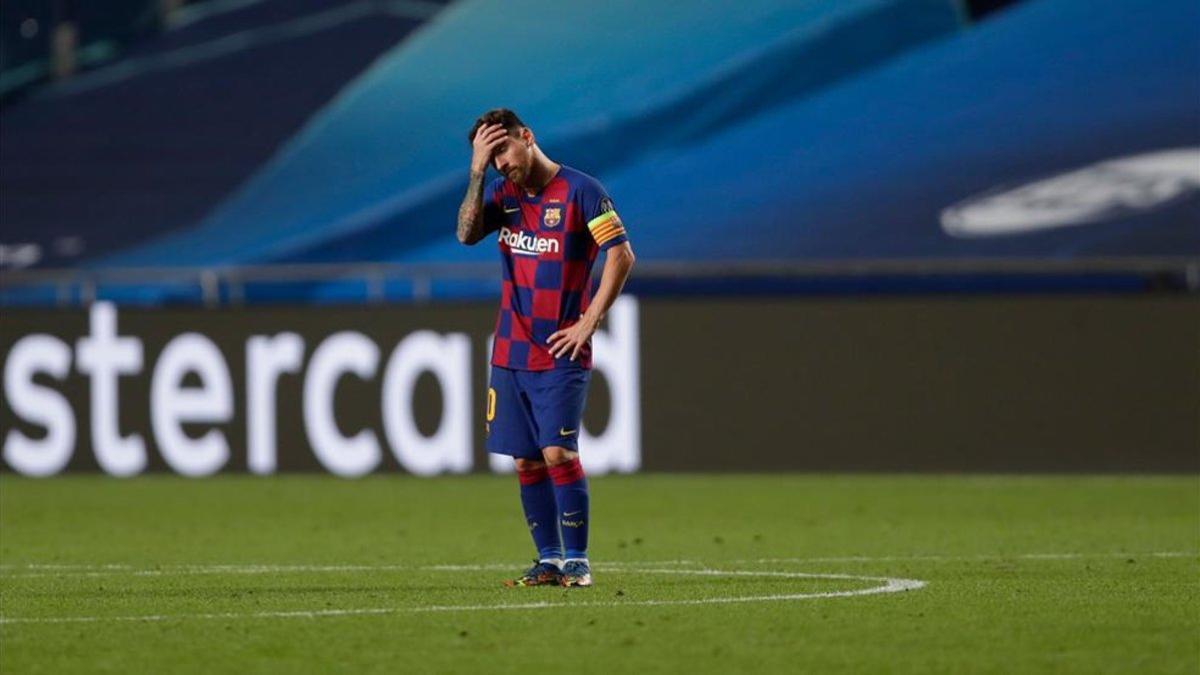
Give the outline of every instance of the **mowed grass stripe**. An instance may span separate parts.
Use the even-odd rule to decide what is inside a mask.
[[[732,570],[674,570],[648,569],[644,570],[628,570],[629,574],[648,573],[719,576],[763,576],[811,581],[818,580],[831,580],[839,582],[871,582],[868,587],[846,590],[749,596],[707,597],[692,599],[658,599],[597,602],[593,601],[512,603],[465,605],[436,605],[409,607],[339,609],[181,614],[172,615],[45,617],[0,617],[0,624],[87,623],[106,621],[168,621],[226,619],[284,619],[379,615],[397,613],[536,610],[558,608],[564,609],[665,606],[686,606],[762,602],[773,602],[852,597],[919,590],[927,584],[921,580],[838,574],[821,574]],[[590,590],[571,590],[572,595],[586,597]]]
[[[29,563],[22,565],[0,565],[0,578],[56,578],[76,576],[94,577],[127,575],[136,576],[166,576],[208,574],[340,573],[402,571],[511,571],[515,566],[507,563],[425,565],[416,567],[407,565],[359,565],[351,564],[329,565],[281,564],[221,564],[169,565],[151,568],[138,568],[132,565],[62,565]],[[1133,558],[1142,557],[1165,558],[1200,558],[1200,551],[1159,551],[1147,552],[1126,551],[1102,553],[1016,553],[962,556],[948,555],[842,556],[741,559],[721,561],[721,564],[759,564],[844,562],[851,563],[868,563],[906,561],[943,562],[1005,560],[1073,560],[1089,558]],[[679,560],[592,563],[593,569],[621,571],[626,566],[673,565],[703,565],[697,561]],[[660,572],[664,570],[653,570],[645,573]]]
[[[610,586],[619,585],[618,596],[626,599],[610,603],[589,601],[611,595],[590,589],[566,591],[554,588],[499,590],[497,580],[457,589],[452,593],[460,600],[452,604],[432,602],[430,577],[443,577],[452,583],[456,569],[421,575],[416,581],[390,573],[353,577],[338,575],[337,583],[313,587],[310,578],[291,576],[286,582],[267,588],[253,578],[186,577],[132,578],[118,585],[98,586],[92,580],[79,578],[19,580],[4,587],[6,611],[0,623],[11,624],[111,620],[144,620],[329,616],[387,613],[378,608],[359,611],[366,604],[385,596],[399,604],[387,608],[394,612],[425,611],[536,609],[558,606],[650,606],[664,604],[705,604],[808,599],[915,590],[925,585],[917,580],[871,576],[772,570],[668,569],[654,567],[605,569],[603,578]],[[135,610],[143,598],[159,595],[174,606],[173,611],[131,616],[121,613]],[[543,597],[557,590],[555,602],[513,606],[512,599],[539,593]],[[86,616],[62,617],[52,609],[68,597]],[[298,605],[273,611],[246,611],[251,602]],[[336,610],[310,607],[314,594],[342,607]],[[233,611],[202,611],[206,605],[223,604]],[[445,600],[451,591],[444,586],[438,600]],[[421,598],[415,606],[404,599]],[[646,578],[660,575],[649,584]]]
[[[321,476],[221,476],[199,481],[152,475],[124,481],[85,475],[36,482],[2,475],[0,481],[0,615],[8,618],[105,617],[97,622],[0,624],[0,662],[5,673],[299,673],[419,671],[513,673],[568,667],[577,674],[622,672],[1021,673],[1196,673],[1200,644],[1200,480],[1195,476],[593,476],[592,547],[598,586],[581,593],[556,588],[509,590],[498,583],[527,566],[531,548],[512,476],[421,479],[385,475],[350,481]],[[928,581],[916,592],[801,601],[668,604],[721,598],[857,591],[880,583],[721,574],[683,575],[661,569],[669,563],[684,569],[844,574]],[[107,618],[181,615],[210,615],[206,620],[111,620]],[[542,609],[461,611],[466,606],[527,605]],[[245,620],[251,612],[297,615]]]

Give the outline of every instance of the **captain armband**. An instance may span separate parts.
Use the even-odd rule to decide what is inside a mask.
[[[610,210],[600,215],[588,222],[587,226],[597,244],[602,246],[607,242],[620,236],[625,235],[625,229],[619,217],[615,211]]]

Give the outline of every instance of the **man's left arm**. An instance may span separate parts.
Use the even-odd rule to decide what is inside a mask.
[[[550,353],[556,358],[569,354],[572,361],[576,359],[581,351],[598,327],[622,289],[631,272],[635,259],[630,243],[625,241],[608,248],[598,289],[587,310],[574,325],[551,334],[547,341],[550,346]]]

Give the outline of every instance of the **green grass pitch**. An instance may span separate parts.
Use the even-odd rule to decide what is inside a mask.
[[[478,476],[424,480],[397,476],[348,481],[319,476],[113,479],[86,475],[42,481],[0,477],[0,671],[7,673],[641,672],[982,673],[1195,673],[1200,671],[1200,482],[1196,477],[742,476],[644,475],[592,478],[592,557],[597,585],[589,589],[503,588],[500,581],[527,566],[532,548],[520,514],[515,478]]]

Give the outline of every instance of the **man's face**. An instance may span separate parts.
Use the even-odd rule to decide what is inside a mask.
[[[518,132],[509,134],[493,155],[493,164],[497,170],[518,185],[524,185],[530,173],[533,161],[532,140],[532,133],[527,129],[522,129]]]

